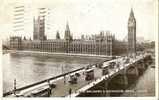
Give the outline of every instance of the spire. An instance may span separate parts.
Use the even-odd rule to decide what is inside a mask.
[[[71,30],[69,28],[69,24],[67,20],[66,29],[67,31]]]
[[[128,18],[129,22],[135,21],[133,22],[137,22],[136,21],[134,14],[133,8],[131,8],[130,15],[129,16],[129,20]]]
[[[72,36],[71,35],[69,26],[68,21],[67,21],[65,33],[65,39],[70,41],[71,39],[72,41]]]
[[[133,0],[129,0],[130,6],[131,4],[131,9],[130,16],[134,16],[133,8],[135,1]]]
[[[133,7],[132,9],[131,7],[130,17],[134,17]]]

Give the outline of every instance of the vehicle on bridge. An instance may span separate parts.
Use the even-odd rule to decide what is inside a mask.
[[[80,77],[80,73],[77,73],[76,71],[75,76]]]
[[[126,58],[125,60],[125,64],[129,63],[130,62],[130,58]]]
[[[75,75],[70,75],[69,82],[69,83],[73,84],[77,84],[77,76]]]
[[[48,97],[50,95],[49,92],[51,90],[56,87],[56,83],[55,83],[48,81],[49,84],[47,86],[39,88],[34,90],[28,95],[26,96],[29,97]]]
[[[26,96],[29,97],[47,97],[48,95],[49,86],[47,86],[45,87],[39,88],[33,91],[28,95]]]
[[[52,83],[48,85],[51,87],[49,88],[56,88],[56,83]]]
[[[117,62],[111,61],[113,62],[109,62],[109,68],[112,69],[115,67],[116,63]]]
[[[85,71],[85,76],[86,74],[85,79],[87,81],[95,79],[94,78],[94,69],[92,68],[93,69],[89,69]]]
[[[102,66],[102,75],[107,75],[109,72],[109,66],[111,65],[105,65],[107,66]]]

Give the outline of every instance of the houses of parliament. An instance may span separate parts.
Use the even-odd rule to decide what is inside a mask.
[[[56,39],[47,39],[45,33],[45,17],[43,16],[38,16],[38,18],[36,19],[34,19],[34,25],[33,40],[20,37],[16,36],[10,37],[10,48],[14,49],[25,50],[35,51],[48,52],[68,53],[87,54],[98,55],[102,55],[111,56],[117,52],[121,51],[124,52],[128,50],[129,51],[132,53],[135,53],[136,51],[136,22],[132,8],[130,14],[128,21],[128,43],[122,42],[115,42],[118,40],[115,40],[115,36],[111,34],[111,33],[107,31],[107,32],[102,31],[98,34],[93,35],[88,38],[85,37],[87,36],[82,35],[80,39],[73,39],[73,34],[71,34],[71,31],[68,22],[67,22],[63,40],[60,38],[60,34],[57,30],[56,37]]]

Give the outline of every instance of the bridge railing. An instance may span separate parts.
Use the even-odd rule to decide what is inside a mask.
[[[82,67],[82,68],[77,69],[63,74],[53,77],[43,80],[39,82],[34,83],[20,88],[17,88],[16,91],[20,91],[34,86],[47,82],[49,80],[53,80],[59,78],[63,76],[65,76],[72,73],[79,71],[85,68],[86,67]],[[3,97],[10,95],[14,92],[13,91],[14,90],[9,91],[5,93],[3,93]]]
[[[24,86],[25,87],[18,88],[15,90],[14,91],[20,91],[25,89],[30,88],[37,85],[47,82],[48,80],[52,80],[65,76],[78,71],[85,69],[87,67],[94,66],[95,65],[96,67],[97,64],[98,63],[94,64],[90,64],[85,67],[82,67],[78,69],[68,72],[65,73],[57,76],[46,79],[32,84]],[[12,94],[13,93],[13,90],[3,93],[3,97],[5,97]],[[105,59],[103,62],[106,61]]]

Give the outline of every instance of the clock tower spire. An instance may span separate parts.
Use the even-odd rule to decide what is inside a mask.
[[[136,21],[132,7],[131,9],[128,21],[128,54],[132,56],[136,56]]]

